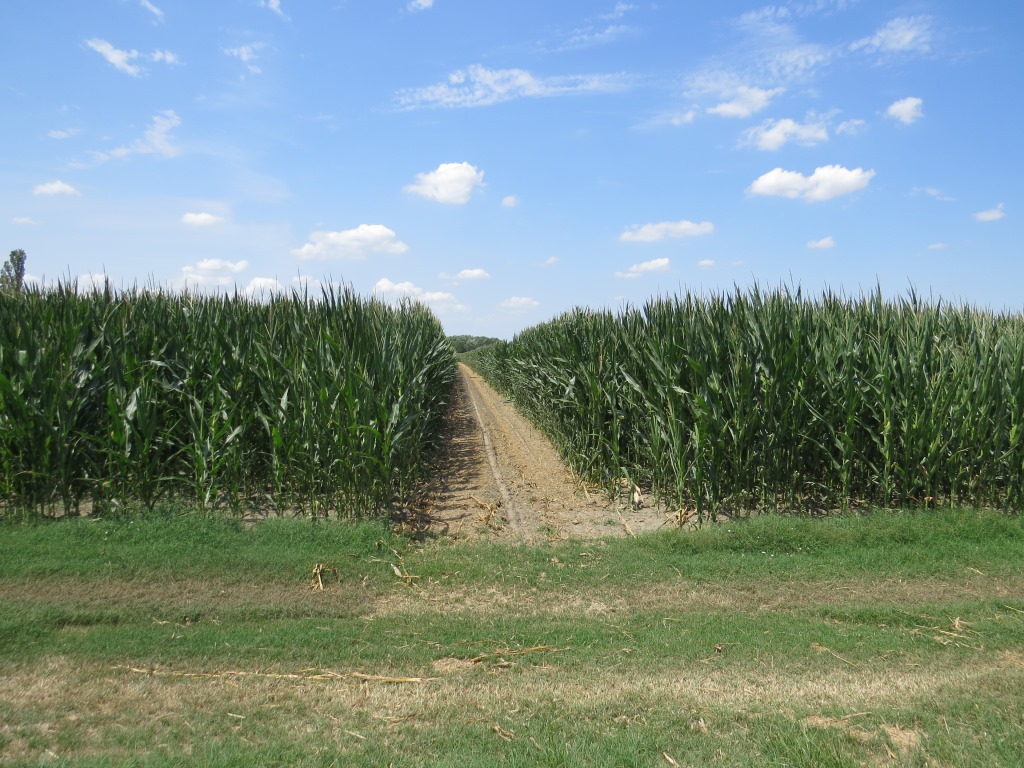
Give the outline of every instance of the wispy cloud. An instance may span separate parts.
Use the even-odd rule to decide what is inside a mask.
[[[410,0],[407,5],[407,9],[412,12],[417,12],[430,9],[433,6],[434,0]]]
[[[12,218],[12,223],[16,225],[22,225],[33,226],[39,223],[31,217],[25,216],[17,216]]]
[[[898,54],[924,54],[930,52],[933,35],[931,18],[927,16],[896,17],[879,29],[872,35],[860,39],[850,44],[850,50],[887,55]]]
[[[625,242],[656,242],[667,239],[677,239],[711,234],[715,231],[713,223],[706,221],[698,223],[686,220],[679,221],[652,223],[630,227],[619,236],[619,240]]]
[[[484,172],[466,162],[460,163],[442,163],[434,171],[417,174],[415,182],[404,187],[404,191],[441,203],[461,205],[468,202],[474,190],[483,185]]]
[[[81,131],[75,127],[70,129],[57,129],[49,131],[46,135],[50,138],[58,140],[63,140],[68,139],[78,134]]]
[[[614,277],[622,279],[635,279],[647,274],[668,271],[670,268],[670,258],[660,258],[632,265],[627,271],[621,272],[615,272]]]
[[[59,180],[56,180],[51,182],[43,183],[36,185],[33,190],[33,195],[45,196],[68,195],[76,196],[81,194],[76,188],[71,185]]]
[[[140,77],[144,72],[143,68],[134,62],[141,60],[171,64],[181,63],[177,55],[169,51],[157,51],[147,54],[143,54],[134,49],[124,50],[116,48],[109,42],[98,38],[93,38],[84,41],[88,47],[101,55],[104,59],[118,70],[133,77]]]
[[[221,216],[206,212],[187,212],[182,217],[182,223],[191,227],[208,227],[224,223],[225,219]]]
[[[519,198],[515,195],[508,195],[502,198],[502,206],[506,208],[513,208],[518,207],[519,203]]]
[[[181,119],[174,110],[164,110],[153,117],[151,123],[145,130],[142,137],[131,143],[106,152],[96,152],[92,154],[96,163],[102,163],[112,159],[119,159],[134,155],[143,155],[154,154],[167,158],[174,157],[181,154],[181,150],[173,144],[171,132],[181,124]]]
[[[301,259],[336,259],[363,260],[370,253],[401,254],[408,251],[408,246],[397,238],[396,233],[384,225],[376,224],[362,224],[353,229],[338,231],[316,231],[311,233],[309,241],[300,248],[294,249],[290,252]]]
[[[740,85],[735,88],[732,93],[728,95],[728,100],[707,109],[708,113],[724,117],[741,118],[747,117],[766,108],[774,97],[784,92],[784,88],[763,89],[744,85]]]
[[[831,249],[835,247],[836,243],[835,239],[831,236],[827,236],[817,240],[808,241],[807,246],[808,248],[818,250]]]
[[[540,302],[530,297],[514,296],[502,301],[499,305],[502,309],[513,311],[521,311],[536,308],[540,306]]]
[[[153,14],[157,23],[163,23],[165,15],[163,11],[148,0],[140,0],[140,5],[152,14]]]
[[[373,289],[373,294],[388,301],[396,302],[406,299],[411,299],[417,302],[429,305],[436,311],[466,311],[466,307],[458,302],[455,296],[449,292],[425,290],[409,281],[395,282],[385,277],[376,282]]]
[[[974,219],[980,222],[993,222],[1002,219],[1005,215],[1004,204],[1001,203],[994,208],[973,214]]]
[[[923,99],[915,97],[907,97],[892,104],[887,108],[886,113],[887,117],[897,120],[902,123],[908,125],[923,117]]]
[[[926,187],[922,188],[915,188],[912,192],[913,195],[924,194],[937,200],[947,202],[955,201],[956,198],[943,193],[940,189],[933,187]]]
[[[259,6],[270,10],[282,18],[286,17],[281,7],[281,0],[259,0]]]
[[[864,120],[858,119],[850,119],[852,120],[843,121],[837,126],[835,131],[837,135],[848,135],[852,136],[861,133],[865,128],[867,124]]]
[[[491,70],[479,65],[473,65],[465,69],[453,72],[445,82],[420,88],[404,89],[395,94],[399,106],[406,109],[447,107],[451,108],[488,106],[520,98],[534,98],[608,92],[623,90],[628,84],[623,75],[573,75],[549,77],[536,77],[524,69]]]
[[[252,43],[231,48],[227,48],[222,51],[227,55],[239,59],[246,67],[249,72],[253,74],[260,74],[262,71],[260,66],[255,63],[259,57],[259,53],[264,47],[263,42],[254,42]]]
[[[868,186],[875,174],[874,170],[865,171],[863,168],[849,169],[839,165],[830,165],[817,168],[811,176],[805,176],[798,172],[776,168],[756,179],[748,189],[749,194],[768,196],[779,196],[793,199],[800,198],[812,202],[823,201],[858,191]]]

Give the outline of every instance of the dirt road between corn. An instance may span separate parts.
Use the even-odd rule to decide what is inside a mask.
[[[648,505],[634,506],[627,492],[617,501],[598,489],[586,486],[566,467],[548,439],[475,373],[460,363],[453,392],[444,451],[417,509],[430,520],[431,532],[460,539],[486,537],[530,543],[565,538],[590,538],[635,534],[673,524],[671,514]]]

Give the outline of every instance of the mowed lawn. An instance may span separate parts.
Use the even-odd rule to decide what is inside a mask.
[[[117,521],[84,519],[33,525],[0,524],[0,765],[490,766],[1020,766],[1024,751],[1024,525],[1020,516],[976,510],[861,513],[818,519],[773,516],[622,540],[551,543],[542,547],[405,539],[381,524],[272,520],[252,526],[180,512]],[[322,589],[311,589],[312,570],[321,567]]]

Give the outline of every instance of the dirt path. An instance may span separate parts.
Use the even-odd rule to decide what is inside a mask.
[[[453,395],[445,453],[419,511],[429,515],[433,532],[461,539],[485,536],[528,543],[561,538],[590,538],[638,533],[670,525],[673,516],[647,506],[636,509],[624,499],[615,504],[599,490],[585,487],[564,465],[550,442],[482,379],[461,363]]]

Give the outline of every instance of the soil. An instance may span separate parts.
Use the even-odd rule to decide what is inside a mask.
[[[429,533],[461,539],[486,537],[525,543],[568,538],[588,539],[601,537],[632,535],[674,524],[675,515],[634,497],[633,489],[623,488],[619,498],[612,498],[604,491],[584,483],[567,468],[548,439],[482,379],[461,363],[453,391],[447,430],[440,462],[414,511],[426,521]]]

